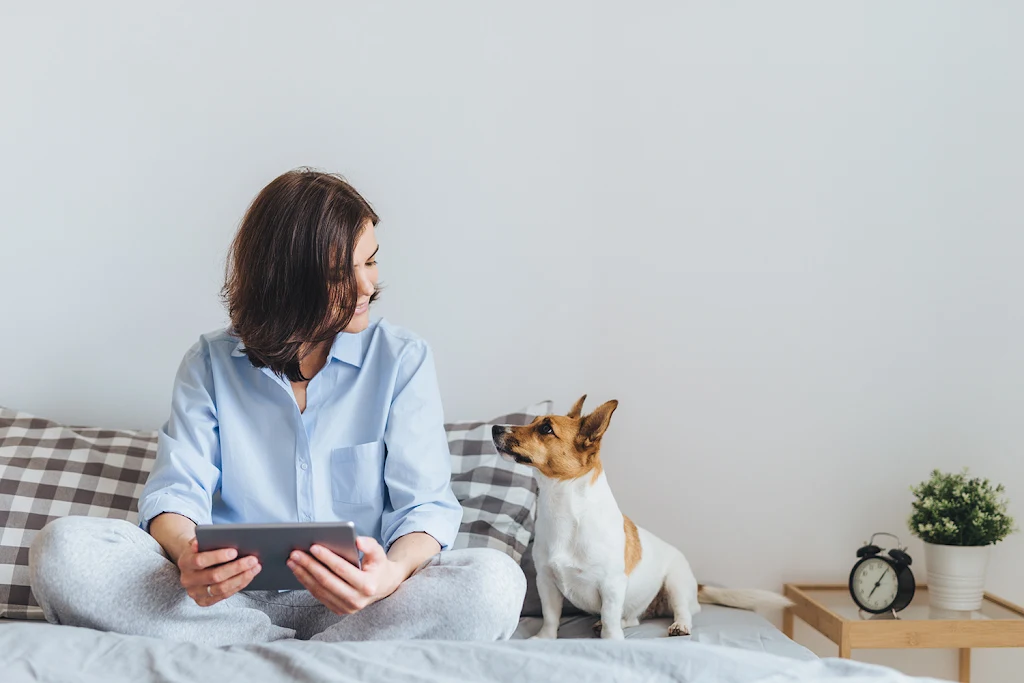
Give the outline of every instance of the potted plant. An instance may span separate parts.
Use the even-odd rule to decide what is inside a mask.
[[[925,556],[931,606],[945,610],[968,611],[979,609],[983,600],[985,577],[992,546],[1014,531],[1014,522],[1007,512],[1003,485],[993,486],[988,479],[969,477],[967,468],[955,475],[933,470],[929,479],[910,489],[915,496],[909,521],[910,531],[925,542]]]

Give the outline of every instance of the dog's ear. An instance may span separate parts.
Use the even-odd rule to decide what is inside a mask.
[[[576,418],[580,417],[585,399],[587,398],[587,394],[584,394],[576,401],[570,410],[567,414],[567,417],[572,418]]]
[[[607,428],[610,422],[611,417],[618,404],[617,400],[611,400],[601,405],[590,414],[584,418],[580,426],[579,435],[584,441],[593,443],[601,439]]]

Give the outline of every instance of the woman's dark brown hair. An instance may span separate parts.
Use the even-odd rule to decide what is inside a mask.
[[[241,339],[250,362],[257,367],[266,367],[294,382],[307,380],[300,371],[300,357],[314,345],[335,338],[350,322],[359,296],[352,264],[355,245],[367,224],[376,226],[379,220],[369,203],[340,176],[308,169],[296,169],[278,176],[255,197],[244,217],[229,251],[225,284],[222,293],[229,315],[233,333]]]

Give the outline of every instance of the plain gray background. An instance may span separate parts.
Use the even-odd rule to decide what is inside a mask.
[[[906,534],[910,487],[935,467],[972,470],[1007,484],[1018,516],[1024,518],[1024,319],[1021,302],[1021,161],[1024,157],[1023,8],[1019,3],[914,2],[628,3],[593,2],[269,3],[4,3],[0,23],[0,199],[2,318],[0,404],[69,422],[154,429],[166,418],[174,369],[199,334],[226,323],[218,297],[226,248],[252,195],[281,171],[306,164],[344,173],[380,212],[381,273],[388,286],[377,311],[432,342],[448,419],[485,419],[548,397],[565,410],[580,393],[621,402],[605,444],[604,463],[621,505],[635,520],[684,549],[702,580],[779,589],[784,581],[845,582],[857,548],[874,530]],[[1016,535],[994,551],[989,589],[1024,603],[1024,536]],[[857,653],[858,657],[897,664],[911,673],[955,674],[953,652]],[[1009,681],[1024,662],[1019,652],[977,652],[975,680]],[[804,630],[798,638],[827,655],[836,651]],[[924,581],[923,550],[912,542],[919,580]]]

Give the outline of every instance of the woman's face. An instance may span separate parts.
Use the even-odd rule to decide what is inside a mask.
[[[353,267],[355,279],[358,289],[357,303],[354,314],[344,331],[348,333],[357,333],[367,329],[369,322],[369,301],[376,288],[378,277],[376,255],[378,248],[378,244],[375,238],[375,230],[371,223],[367,223],[355,246]]]

